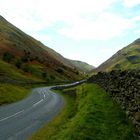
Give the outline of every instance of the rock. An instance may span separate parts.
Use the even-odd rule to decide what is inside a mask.
[[[140,122],[140,112],[136,112],[135,115],[135,120],[139,122]]]

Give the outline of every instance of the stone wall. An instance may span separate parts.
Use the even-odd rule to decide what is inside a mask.
[[[130,120],[132,120],[133,123],[136,128],[138,136],[139,136],[140,139],[140,70],[135,70],[131,71],[113,71],[109,73],[101,72],[100,72],[96,75],[95,75],[88,79],[89,84],[90,82],[99,84],[100,86],[106,90],[113,99],[114,100],[121,105],[122,109],[125,110]]]

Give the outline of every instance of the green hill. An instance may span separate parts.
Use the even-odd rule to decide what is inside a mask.
[[[139,69],[140,65],[140,39],[135,40],[133,43],[132,43],[121,50],[120,50],[110,58],[102,64],[96,69],[97,72],[102,71],[118,70],[118,69],[122,70],[131,69]]]
[[[74,81],[83,78],[83,76],[79,74],[78,70],[66,59],[62,56],[50,48],[41,43],[25,33],[10,23],[5,19],[1,16],[0,17],[0,81],[46,81],[50,82],[67,81]]]

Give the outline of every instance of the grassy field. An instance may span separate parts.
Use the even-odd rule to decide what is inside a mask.
[[[0,83],[0,105],[5,104],[7,104],[15,102],[20,100],[24,98],[28,95],[29,95],[29,93],[31,90],[31,88],[26,88],[19,86],[17,86],[9,84],[4,84]]]
[[[111,98],[98,86],[93,84],[84,84],[80,86],[79,86],[74,89],[67,89],[62,92],[66,92],[65,93],[72,90],[74,91],[75,89],[76,96],[64,95],[66,103],[66,104],[62,112],[53,120],[32,137],[31,140],[127,140],[131,140],[135,139],[133,137],[134,129],[132,125],[128,120],[125,114],[117,104],[113,102]]]

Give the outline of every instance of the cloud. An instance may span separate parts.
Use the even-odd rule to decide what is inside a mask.
[[[131,19],[136,22],[139,22],[140,20],[140,15],[136,16]]]
[[[115,0],[105,0],[107,1],[99,0],[58,0],[38,0],[26,0],[22,1],[16,0],[8,1],[10,0],[0,0],[0,13],[5,17],[11,22],[17,26],[25,31],[29,31],[33,30],[37,31],[41,30],[50,26],[58,21],[73,22],[78,18],[87,14],[90,13],[94,14],[102,11],[108,8]]]
[[[140,4],[140,0],[123,0],[123,5],[130,8],[135,6],[139,4]]]
[[[89,20],[80,18],[78,20],[78,18],[72,23],[70,27],[66,27],[62,29],[59,30],[59,33],[69,37],[73,39],[79,40],[88,39],[105,40],[111,39],[120,35],[126,30],[133,27],[134,25],[133,21],[130,21],[132,20],[122,18],[122,17],[115,14],[107,13],[102,13],[92,21],[93,20]]]
[[[135,30],[134,33],[139,35],[140,34],[140,30]]]
[[[70,38],[76,40],[84,40],[82,39],[89,40],[93,39],[100,40],[106,40],[114,38],[119,36],[124,33],[128,29],[134,27],[134,21],[130,19],[126,19],[121,16],[114,13],[109,12],[110,7],[118,1],[116,0],[61,0],[26,0],[22,1],[16,0],[8,1],[10,0],[0,0],[0,11],[2,15],[15,25],[27,33],[34,36],[34,32],[40,33],[40,38],[44,38],[41,33],[42,30],[46,30],[47,28],[51,28],[53,24],[56,24],[61,21],[65,24],[60,29],[58,28],[57,32],[62,35]],[[123,4],[126,6],[133,6],[140,3],[140,0],[123,0]]]

